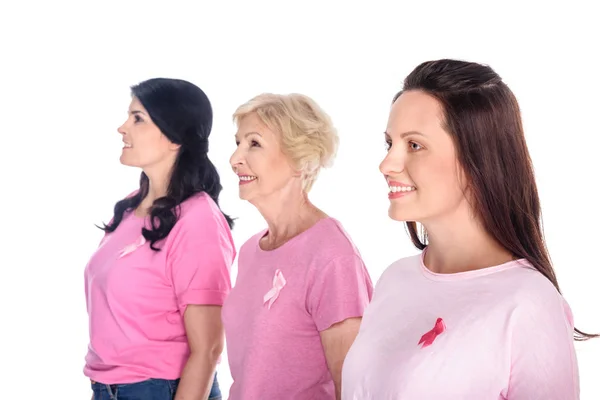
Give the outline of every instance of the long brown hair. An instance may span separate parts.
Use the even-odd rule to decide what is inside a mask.
[[[458,159],[467,177],[472,206],[487,232],[516,257],[526,259],[561,292],[544,239],[541,223],[541,208],[531,159],[525,140],[519,105],[513,93],[494,70],[485,65],[457,60],[444,59],[421,63],[405,79],[402,91],[395,95],[393,102],[405,91],[418,90],[433,96],[441,103],[445,114],[445,130],[453,137]],[[420,233],[415,222],[406,222],[413,245],[422,250],[427,246],[427,232],[422,228]],[[575,328],[574,338],[579,341],[599,336],[585,333]]]

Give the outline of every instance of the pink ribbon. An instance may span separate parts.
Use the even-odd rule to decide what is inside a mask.
[[[280,269],[275,270],[275,275],[273,279],[273,286],[264,296],[264,303],[269,302],[268,307],[270,309],[272,305],[279,296],[281,289],[286,285],[286,281]]]
[[[442,319],[443,318],[438,318],[433,329],[424,334],[421,338],[418,344],[421,345],[422,343],[422,348],[426,347],[432,344],[438,335],[442,334],[445,331],[446,327]]]
[[[119,254],[119,258],[121,258],[128,254],[132,253],[134,251],[138,248],[142,246],[146,243],[146,240],[143,235],[141,235],[136,242],[133,243],[128,245],[121,250]]]

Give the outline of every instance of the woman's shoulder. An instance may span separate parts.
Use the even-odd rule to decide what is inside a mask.
[[[180,220],[195,220],[199,219],[212,220],[219,220],[224,219],[223,215],[219,207],[211,197],[204,192],[200,192],[193,195],[180,204],[178,212]]]
[[[261,229],[261,230],[253,234],[246,240],[243,243],[240,247],[240,257],[243,254],[247,257],[249,254],[254,253],[259,249],[259,244],[260,240],[266,233],[268,229]]]
[[[421,278],[420,269],[422,255],[420,251],[418,254],[409,256],[403,257],[393,262],[384,269],[378,281],[378,286],[384,285],[387,281],[396,282],[406,282],[411,280],[411,274],[414,280],[415,277]]]
[[[340,221],[332,217],[326,217],[318,222],[310,229],[306,233],[298,243],[301,247],[310,247],[312,254],[327,258],[331,258],[349,256],[354,256],[361,257],[359,250],[348,232]]]
[[[229,231],[230,229],[226,219],[218,206],[215,202],[208,194],[201,192],[193,195],[180,204],[176,212],[178,216],[177,222],[175,228],[187,230],[196,230],[200,229],[204,231],[209,230]]]
[[[516,308],[534,313],[543,312],[548,312],[565,314],[568,319],[572,319],[571,311],[568,303],[553,283],[549,279],[536,269],[528,261],[522,261],[523,268],[518,268],[511,270],[510,285],[514,288],[506,292],[510,293]]]

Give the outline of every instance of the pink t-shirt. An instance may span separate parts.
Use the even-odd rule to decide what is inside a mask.
[[[436,274],[425,268],[420,255],[397,261],[386,270],[377,283],[372,303],[366,310],[358,336],[346,358],[343,370],[342,399],[349,400],[417,399],[422,400],[579,400],[579,378],[573,338],[574,329],[573,320],[569,307],[550,281],[523,259],[488,268],[456,274]]]
[[[235,249],[230,230],[224,217],[218,207],[208,195],[201,193],[190,198],[181,205],[180,218],[166,239],[156,244],[163,249],[159,252],[151,251],[149,242],[142,243],[141,230],[143,226],[149,227],[149,218],[140,218],[131,213],[126,213],[122,222],[114,232],[106,235],[85,269],[85,290],[89,321],[90,340],[84,373],[92,380],[108,384],[133,383],[151,378],[172,379],[179,378],[189,355],[189,349],[182,315],[188,305],[221,305],[231,288],[230,269],[235,257]]]
[[[320,332],[345,319],[361,316],[372,295],[372,283],[359,253],[338,221],[327,217],[275,250],[265,252],[259,248],[259,240],[267,231],[262,231],[251,238],[240,249],[237,281],[223,308],[223,321],[225,326],[228,356],[233,382],[230,391],[230,400],[278,399],[295,400],[310,400],[335,399],[334,386],[321,343]]]

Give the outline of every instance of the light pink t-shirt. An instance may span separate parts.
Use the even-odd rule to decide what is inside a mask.
[[[235,257],[235,249],[230,230],[224,217],[218,207],[208,195],[201,193],[190,198],[182,204],[180,218],[166,239],[156,244],[163,249],[159,252],[151,251],[149,242],[141,244],[141,230],[145,223],[149,228],[149,219],[136,217],[133,213],[126,213],[122,222],[114,232],[106,235],[85,269],[85,290],[89,321],[90,340],[84,373],[92,380],[108,384],[133,383],[151,378],[170,379],[179,378],[189,355],[189,349],[182,315],[188,305],[221,305],[231,288],[230,269]]]
[[[342,399],[347,400],[386,400],[390,399],[419,400],[579,400],[578,369],[573,340],[574,326],[569,306],[548,279],[523,260],[516,261],[493,267],[456,274],[436,274],[425,268],[420,255],[397,261],[386,270],[377,283],[373,300],[365,313],[359,334],[345,360],[342,381]]]
[[[346,319],[361,316],[372,295],[372,283],[359,253],[338,221],[327,217],[275,250],[265,252],[259,248],[259,240],[267,231],[262,231],[251,238],[240,249],[237,281],[223,307],[223,320],[225,327],[230,368],[233,379],[229,400],[328,400],[335,399],[334,385],[329,371],[319,333]],[[286,284],[276,294],[284,279]]]

